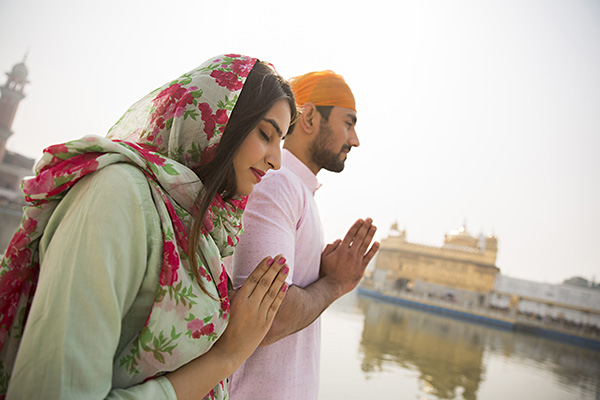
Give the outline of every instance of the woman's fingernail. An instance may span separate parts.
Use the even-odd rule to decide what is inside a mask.
[[[281,290],[283,291],[281,292],[286,292],[288,288],[288,284],[287,283],[283,283],[285,284],[283,285]]]
[[[274,263],[274,259],[272,258],[271,258],[267,261],[267,265],[270,266]]]
[[[283,267],[281,272],[284,274],[288,274],[289,270],[289,267],[287,266],[285,266]]]
[[[287,260],[283,257],[282,256],[279,260],[280,265],[284,265],[286,261]]]

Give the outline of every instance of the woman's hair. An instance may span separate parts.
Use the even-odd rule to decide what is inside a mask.
[[[194,170],[199,177],[203,184],[203,189],[198,198],[200,202],[197,214],[190,232],[188,253],[192,270],[202,290],[210,296],[203,284],[198,271],[197,254],[197,249],[206,214],[215,196],[219,193],[225,201],[231,199],[236,193],[237,180],[233,164],[233,160],[246,137],[260,122],[268,111],[281,99],[287,99],[291,112],[291,121],[295,121],[297,114],[295,99],[290,86],[274,69],[264,62],[257,61],[247,78],[224,131],[214,157],[209,163]]]

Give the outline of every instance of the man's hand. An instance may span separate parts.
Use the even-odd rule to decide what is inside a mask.
[[[376,242],[368,249],[373,238],[377,228],[373,225],[371,218],[365,220],[359,219],[354,223],[345,236],[343,240],[339,239],[332,243],[327,245],[322,254],[321,258],[320,277],[328,282],[336,293],[336,297],[338,298],[354,289],[360,281],[368,264],[379,249],[380,244]]]

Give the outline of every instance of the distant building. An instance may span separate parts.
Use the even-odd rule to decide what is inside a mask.
[[[593,281],[593,279],[591,282],[584,278],[579,276],[574,276],[563,281],[563,284],[567,285],[576,286],[584,288],[599,289],[600,287],[600,286]]]
[[[540,320],[549,320],[595,327],[596,329],[600,328],[600,291],[589,288],[566,284],[550,284],[499,275],[496,280],[494,293],[491,297],[490,305],[497,308],[528,316]]]
[[[394,223],[388,237],[382,241],[373,272],[362,282],[362,287],[382,294],[447,310],[451,309],[488,318],[499,318],[514,325],[524,326],[532,332],[542,329],[587,339],[597,340],[600,335],[600,292],[582,278],[572,278],[561,284],[550,284],[503,276],[495,265],[498,246],[496,236],[481,236],[477,238],[468,233],[465,226],[446,235],[443,246],[437,247],[407,242],[405,230],[400,231]]]
[[[407,242],[405,230],[400,231],[395,223],[388,237],[382,240],[372,278],[374,282],[388,285],[392,284],[394,289],[405,289],[429,293],[441,297],[446,296],[451,297],[472,294],[482,306],[486,296],[494,290],[494,280],[501,270],[495,265],[498,248],[497,238],[493,235],[476,238],[469,233],[464,225],[456,231],[446,234],[443,246],[439,247]]]
[[[20,102],[25,97],[24,88],[27,82],[28,71],[24,63],[25,60],[13,67],[11,72],[7,73],[7,80],[4,86],[0,87],[0,212],[0,254],[3,253],[19,225],[22,215],[22,208],[26,204],[20,189],[20,182],[25,176],[32,175],[35,160],[7,150],[6,143],[13,134],[12,125]]]

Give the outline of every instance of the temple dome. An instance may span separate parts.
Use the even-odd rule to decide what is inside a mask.
[[[451,231],[450,234],[445,235],[444,245],[454,247],[461,247],[478,248],[478,239],[471,235],[466,229],[466,225],[462,225],[458,230]]]
[[[28,74],[28,70],[24,63],[22,62],[17,64],[16,64],[13,68],[10,74],[11,78],[19,81],[26,82]]]
[[[473,239],[474,237],[466,230],[466,226],[464,225],[463,225],[457,230],[451,231],[450,234],[451,236],[455,236],[457,237]]]

